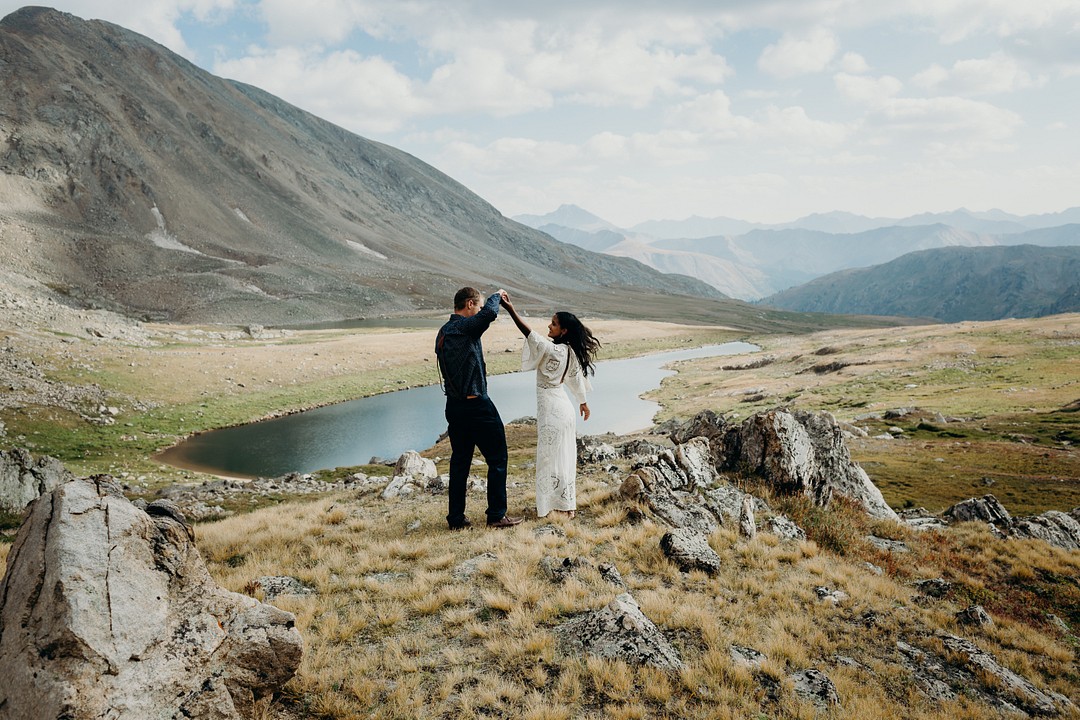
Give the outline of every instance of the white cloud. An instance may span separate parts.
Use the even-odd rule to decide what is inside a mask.
[[[732,113],[730,98],[722,91],[716,90],[675,106],[667,114],[666,121],[668,125],[703,132],[715,137],[734,138],[751,130],[754,124],[749,118],[736,116]]]
[[[933,92],[966,96],[1004,93],[1031,87],[1035,82],[1028,72],[1024,71],[1015,59],[999,51],[986,58],[956,61],[950,71],[935,63],[912,79],[913,84]]]
[[[816,28],[802,36],[785,35],[776,43],[766,47],[759,58],[758,65],[762,71],[779,78],[789,78],[819,72],[825,69],[838,50],[838,42],[832,32],[823,28]]]
[[[732,73],[725,60],[707,48],[699,48],[692,52],[680,52],[670,48],[645,46],[638,38],[627,34],[607,39],[594,31],[572,33],[564,37],[544,42],[537,54],[524,62],[524,73],[533,83],[563,94],[573,101],[596,106],[626,105],[643,108],[658,95],[676,95],[689,93],[688,84],[717,85]]]
[[[293,46],[310,44],[323,45],[340,43],[359,25],[363,23],[363,5],[349,0],[319,0],[315,3],[302,3],[291,0],[262,0],[258,4],[259,11],[268,28],[267,40],[272,47]]]
[[[256,49],[245,57],[219,62],[213,71],[217,74],[258,86],[321,117],[358,132],[386,132],[396,129],[409,117],[430,112],[431,106],[416,94],[413,81],[381,58],[365,58],[352,51],[335,52],[328,55],[303,51],[295,48],[283,48],[272,52]]]
[[[880,105],[868,116],[868,120],[875,123],[896,143],[914,141],[926,155],[947,155],[960,158],[988,152],[998,152],[1013,149],[1009,142],[1018,128],[1023,125],[1023,119],[1016,113],[990,104],[957,97],[936,98],[893,98]]]
[[[863,74],[869,72],[871,68],[863,56],[857,53],[851,52],[846,52],[840,60],[840,69],[844,72],[850,74]]]
[[[838,146],[848,137],[850,130],[844,124],[815,120],[809,117],[804,108],[796,106],[781,108],[773,106],[766,109],[758,126],[757,135],[770,143],[782,143],[803,153],[816,151],[821,148],[830,148]]]
[[[488,112],[496,116],[504,116],[552,106],[552,96],[545,90],[527,82],[507,67],[505,56],[495,51],[481,48],[472,48],[463,51],[452,61],[436,69],[423,93],[429,97],[431,106],[437,106],[440,113],[469,112]]]
[[[903,87],[902,83],[896,78],[891,76],[871,77],[858,76],[845,73],[839,73],[834,76],[834,84],[842,96],[860,103],[871,105],[881,105],[887,100],[899,94]]]

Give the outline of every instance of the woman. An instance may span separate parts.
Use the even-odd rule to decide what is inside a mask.
[[[592,389],[588,379],[590,373],[595,374],[595,356],[601,344],[571,312],[557,312],[551,317],[546,338],[532,330],[517,313],[507,295],[503,293],[502,304],[526,339],[522,357],[522,370],[536,369],[537,407],[536,503],[538,517],[544,517],[554,510],[573,519],[576,509],[576,469],[577,465],[576,416],[566,391],[572,396],[583,419],[588,420],[590,413],[585,394]]]

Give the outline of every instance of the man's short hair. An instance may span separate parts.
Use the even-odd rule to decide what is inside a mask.
[[[454,310],[460,310],[465,308],[469,300],[480,300],[481,296],[478,290],[472,287],[463,287],[455,294],[454,301]]]

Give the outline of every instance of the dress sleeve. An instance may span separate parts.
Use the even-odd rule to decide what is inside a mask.
[[[575,353],[568,348],[570,360],[570,366],[564,384],[568,392],[577,405],[584,404],[587,400],[587,393],[592,391],[592,385],[588,378],[583,373]]]
[[[522,352],[522,370],[533,370],[537,368],[545,356],[549,351],[549,346],[553,345],[550,340],[541,336],[536,331],[531,331],[525,339]]]

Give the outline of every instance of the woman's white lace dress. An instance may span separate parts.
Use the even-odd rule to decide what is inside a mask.
[[[576,356],[568,345],[555,343],[550,339],[533,331],[527,337],[523,348],[522,370],[536,370],[537,410],[536,499],[538,517],[545,517],[552,510],[570,511],[576,509],[576,471],[577,463],[576,420],[579,404],[586,402],[586,393],[592,389],[588,380],[583,374]]]

